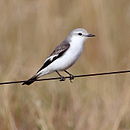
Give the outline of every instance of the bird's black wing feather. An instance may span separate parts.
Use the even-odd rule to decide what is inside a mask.
[[[58,45],[48,58],[46,60],[43,65],[38,71],[37,73],[46,67],[54,61],[63,55],[66,51],[66,49],[67,51],[70,46],[70,44],[68,42],[64,41],[59,45]]]

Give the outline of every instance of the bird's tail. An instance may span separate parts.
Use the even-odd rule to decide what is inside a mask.
[[[22,83],[24,84],[21,85],[29,85],[36,81],[38,77],[39,76],[35,75],[28,80]]]

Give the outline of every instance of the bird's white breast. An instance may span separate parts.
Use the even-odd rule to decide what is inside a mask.
[[[74,64],[79,57],[83,49],[83,40],[78,38],[75,38],[71,40],[69,49],[63,54],[63,56],[56,60],[51,64],[53,67],[53,69],[55,65],[55,69],[58,70],[63,70],[67,69]]]

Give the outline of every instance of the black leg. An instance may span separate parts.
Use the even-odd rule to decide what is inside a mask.
[[[70,73],[68,71],[64,70],[64,72],[66,72],[70,77],[70,81],[71,83],[74,78],[74,76]]]
[[[60,77],[60,81],[65,81],[65,77],[63,77],[57,70],[56,72]]]

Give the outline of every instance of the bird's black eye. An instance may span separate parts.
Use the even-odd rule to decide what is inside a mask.
[[[81,36],[82,34],[83,33],[79,33],[77,34]]]

